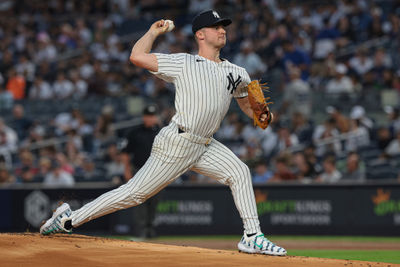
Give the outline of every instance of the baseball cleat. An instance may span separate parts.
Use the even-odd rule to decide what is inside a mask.
[[[239,252],[242,252],[254,254],[262,254],[278,256],[285,256],[287,253],[285,249],[276,245],[263,236],[265,235],[261,233],[256,234],[249,237],[245,234],[243,236],[238,245]]]
[[[53,214],[51,218],[46,221],[41,227],[39,232],[43,235],[47,235],[51,234],[64,232],[66,233],[70,233],[72,232],[72,228],[68,229],[66,229],[65,224],[67,221],[71,221],[70,217],[72,213],[72,211],[68,203],[64,203],[56,209]]]

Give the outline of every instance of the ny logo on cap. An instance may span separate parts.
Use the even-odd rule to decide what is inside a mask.
[[[213,13],[214,17],[219,19],[220,18],[219,14],[215,11],[211,12]]]

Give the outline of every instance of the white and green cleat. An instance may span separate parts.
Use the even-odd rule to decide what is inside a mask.
[[[265,235],[261,233],[256,234],[249,237],[245,234],[243,236],[238,245],[239,252],[242,252],[254,254],[262,254],[278,256],[285,256],[287,253],[285,249],[276,245],[263,236]]]
[[[65,233],[71,233],[72,231],[72,226],[69,230],[65,227],[65,223],[68,221],[72,221],[70,217],[72,213],[72,211],[68,203],[64,203],[56,209],[53,214],[51,218],[46,221],[41,227],[39,232],[43,235],[47,235],[64,232]]]

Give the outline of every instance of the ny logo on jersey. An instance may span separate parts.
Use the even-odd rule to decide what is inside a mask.
[[[228,76],[227,76],[229,84],[228,85],[227,89],[228,91],[231,90],[230,93],[233,94],[233,93],[242,80],[240,75],[238,75],[238,77],[235,81],[232,74],[231,71]]]

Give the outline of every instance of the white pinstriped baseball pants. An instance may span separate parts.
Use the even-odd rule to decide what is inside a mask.
[[[186,171],[191,170],[213,178],[225,185],[229,185],[237,208],[244,224],[244,229],[246,233],[255,233],[260,231],[260,227],[257,212],[253,188],[249,169],[234,153],[221,143],[213,139],[208,146],[201,144],[192,142],[178,134],[178,128],[176,124],[172,122],[166,127],[164,127],[156,137],[153,144],[151,155],[145,164],[136,174],[136,175],[125,184],[100,196],[96,199],[77,210],[72,212],[72,225],[76,227],[89,221],[118,210],[127,208],[141,204],[149,198],[157,193],[166,186],[171,183]]]

